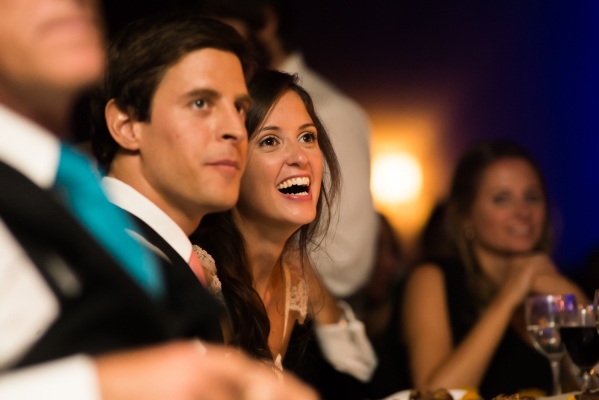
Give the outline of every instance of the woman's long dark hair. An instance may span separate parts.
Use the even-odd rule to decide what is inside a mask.
[[[234,223],[230,211],[207,215],[190,238],[214,257],[226,302],[232,329],[232,344],[238,346],[257,358],[269,360],[274,360],[268,345],[270,325],[266,310],[258,293],[254,290],[244,238]],[[326,165],[325,172],[329,179],[323,179],[317,204],[317,214],[315,220],[309,224],[301,226],[286,243],[285,251],[297,250],[301,261],[308,259],[307,250],[309,245],[318,245],[320,233],[326,232],[331,218],[331,209],[339,190],[340,182],[340,171],[338,162],[329,138],[314,109],[313,103],[309,95],[297,82],[297,76],[277,71],[265,70],[256,73],[248,85],[249,94],[254,101],[247,114],[246,125],[250,140],[256,134],[279,99],[288,91],[293,91],[301,98],[317,130],[317,140]]]
[[[463,223],[470,215],[480,187],[483,174],[491,165],[500,160],[507,159],[521,159],[529,164],[538,177],[546,204],[545,224],[542,231],[541,237],[534,250],[550,253],[552,245],[552,233],[546,186],[540,168],[537,163],[527,150],[516,144],[506,141],[491,141],[481,143],[470,148],[461,158],[456,169],[454,176],[447,208],[449,233],[456,247],[457,255],[465,266],[468,279],[468,284],[478,303],[479,308],[483,308],[494,296],[494,291],[490,283],[483,273],[478,261],[475,256],[471,241],[465,235]]]

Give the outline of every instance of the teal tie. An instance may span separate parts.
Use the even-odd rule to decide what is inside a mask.
[[[155,299],[163,296],[164,290],[161,274],[157,262],[149,251],[127,234],[126,229],[135,230],[133,224],[123,211],[109,202],[102,191],[97,174],[87,158],[62,144],[60,158],[54,189],[64,201],[78,220],[96,239],[105,249],[146,292]]]

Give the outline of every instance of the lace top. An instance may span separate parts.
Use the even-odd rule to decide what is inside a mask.
[[[285,303],[285,313],[283,335],[284,338],[287,332],[289,316],[290,311],[298,312],[299,315],[298,322],[304,323],[307,315],[308,305],[308,287],[302,272],[300,268],[296,266],[289,266],[283,263],[284,277],[285,281],[284,284],[286,292]],[[194,245],[193,250],[197,255],[206,274],[209,292],[225,306],[226,306],[222,290],[222,285],[218,277],[215,262],[211,255],[199,246]],[[275,365],[278,369],[283,370],[282,363],[282,357],[280,353],[275,357]]]

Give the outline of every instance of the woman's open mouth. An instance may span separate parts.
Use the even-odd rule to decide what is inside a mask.
[[[294,178],[291,178],[284,181],[277,185],[277,189],[282,193],[288,195],[306,196],[309,194],[310,182],[310,178],[306,177],[298,177]]]

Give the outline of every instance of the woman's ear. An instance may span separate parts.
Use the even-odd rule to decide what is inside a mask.
[[[108,129],[114,140],[123,148],[127,150],[134,151],[139,150],[140,135],[138,129],[135,129],[137,122],[131,112],[125,112],[119,108],[114,99],[112,99],[106,104],[105,111],[105,117]]]

